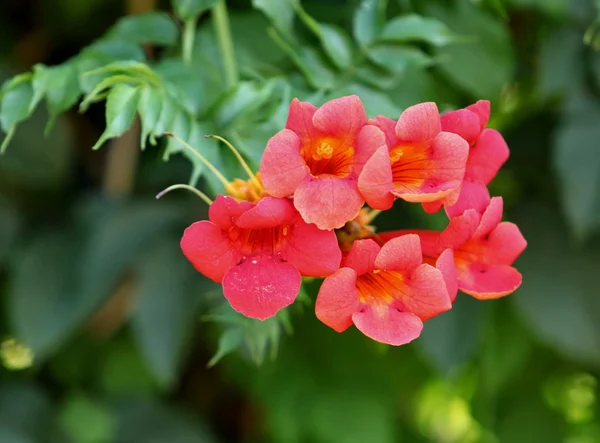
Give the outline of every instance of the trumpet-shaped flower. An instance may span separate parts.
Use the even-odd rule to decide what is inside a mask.
[[[456,198],[452,198],[453,191],[459,187],[463,179],[469,148],[467,142],[458,135],[447,132],[443,132],[437,107],[434,103],[423,103],[408,108],[401,114],[397,122],[386,117],[380,116],[368,122],[384,130],[388,146],[379,148],[365,164],[358,181],[358,187],[368,205],[373,208],[383,210],[391,207],[395,198],[400,198],[410,202],[428,202],[441,201],[448,204],[456,202]]]
[[[218,196],[209,209],[209,221],[198,221],[186,229],[181,240],[181,247],[184,254],[197,270],[212,280],[223,284],[224,295],[234,309],[249,317],[263,319],[271,317],[295,300],[301,286],[301,276],[327,276],[338,269],[342,257],[334,231],[323,231],[304,222],[290,199],[264,197],[255,204],[247,201],[240,201],[228,196]]]
[[[526,247],[526,241],[515,224],[501,221],[503,209],[502,197],[493,197],[482,215],[473,209],[468,209],[461,215],[451,219],[446,229],[442,232],[425,230],[405,230],[379,233],[378,237],[385,241],[411,232],[419,235],[423,254],[426,261],[436,260],[447,248],[453,249],[458,289],[478,299],[494,299],[510,294],[518,288],[522,281],[522,276],[512,265]]]
[[[269,140],[262,158],[260,172],[265,191],[274,197],[285,197],[293,195],[294,204],[306,222],[316,224],[321,230],[339,228],[357,216],[364,201],[357,188],[357,178],[364,164],[375,151],[386,144],[384,135],[376,126],[368,125],[363,105],[357,96],[348,96],[332,100],[317,108],[311,104],[294,99],[290,106],[286,127]]]
[[[474,209],[481,214],[488,205],[490,199],[487,187],[509,156],[509,149],[502,135],[495,129],[486,128],[490,115],[490,101],[482,100],[463,109],[446,113],[441,116],[442,130],[457,134],[467,141],[470,147],[463,183],[453,194],[450,200],[454,200],[455,204],[448,203],[444,206],[449,217],[454,217],[460,215],[467,209]],[[424,209],[430,213],[438,211],[441,207],[443,202],[423,203]]]
[[[325,279],[320,289],[316,302],[316,316],[328,326],[339,332],[343,331],[353,324],[363,333],[374,340],[392,345],[400,345],[410,342],[420,335],[424,321],[451,308],[451,301],[444,277],[449,278],[449,286],[453,286],[452,250],[440,254],[439,269],[428,264],[423,264],[420,244],[418,235],[405,235],[389,241],[381,247],[372,239],[356,240],[344,260],[343,267]]]

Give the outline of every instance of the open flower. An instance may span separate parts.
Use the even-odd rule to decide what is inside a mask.
[[[481,214],[488,205],[490,199],[487,187],[509,156],[509,149],[502,135],[495,129],[486,128],[490,115],[490,101],[481,100],[463,109],[446,113],[441,116],[442,130],[460,135],[470,146],[463,183],[453,194],[451,200],[455,200],[454,204],[447,203],[445,207],[448,217],[454,217],[460,215],[467,209],[474,209]],[[424,209],[430,213],[438,211],[441,207],[443,202],[423,203]]]
[[[458,283],[458,289],[478,299],[494,299],[510,294],[518,288],[522,281],[522,276],[512,265],[526,247],[527,243],[516,225],[509,222],[502,222],[503,203],[501,197],[493,197],[481,216],[475,209],[468,209],[461,215],[451,219],[446,229],[442,232],[425,230],[412,231],[406,230],[379,233],[378,237],[385,241],[412,232],[419,235],[423,254],[426,262],[434,261],[448,248],[454,249],[454,261]]]
[[[427,264],[423,264],[420,244],[418,235],[405,235],[391,240],[381,247],[375,241],[368,239],[355,241],[341,268],[325,279],[320,289],[316,302],[316,316],[324,323],[340,333],[353,324],[363,333],[374,340],[392,345],[400,345],[410,342],[420,335],[424,321],[451,308],[451,302],[442,270],[447,270],[447,262],[452,260],[450,249],[441,258],[441,270]]]
[[[212,280],[223,284],[224,295],[234,309],[249,317],[263,319],[271,317],[295,300],[301,286],[301,276],[326,276],[338,269],[342,257],[334,231],[322,231],[302,220],[290,199],[264,197],[255,204],[247,201],[239,201],[232,197],[220,195],[209,208],[209,221],[198,221],[186,229],[181,240],[181,247],[184,254],[197,270]]]
[[[441,201],[448,204],[456,202],[456,198],[451,198],[452,192],[459,187],[463,179],[469,148],[467,142],[458,135],[442,131],[439,113],[435,103],[423,103],[408,108],[401,114],[397,122],[386,117],[380,116],[368,122],[384,130],[388,146],[379,148],[365,164],[358,181],[358,187],[368,205],[373,208],[383,210],[391,207],[395,198],[400,198],[410,202],[426,202]]]
[[[316,224],[321,230],[339,228],[357,216],[364,201],[357,188],[357,178],[364,164],[377,149],[385,145],[385,136],[378,128],[367,124],[367,118],[362,104],[358,96],[348,96],[332,100],[317,108],[311,104],[294,99],[290,106],[286,128],[278,133],[269,140],[262,158],[260,172],[265,191],[270,195],[277,197],[294,196],[294,204],[306,222]]]

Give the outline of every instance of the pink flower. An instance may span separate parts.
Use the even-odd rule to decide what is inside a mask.
[[[444,278],[443,271],[450,269],[450,284],[452,284],[452,250],[441,254],[439,261],[441,270],[427,264],[423,264],[418,235],[404,235],[391,240],[381,247],[374,241],[370,239],[355,241],[341,268],[324,280],[316,301],[316,316],[324,323],[340,333],[353,324],[363,333],[374,340],[392,345],[400,345],[410,342],[420,335],[424,321],[451,308],[451,302]]]
[[[510,294],[518,288],[522,281],[522,276],[512,265],[528,244],[516,225],[508,222],[502,222],[503,203],[501,197],[493,197],[482,215],[473,209],[468,209],[460,216],[452,218],[444,232],[424,230],[405,230],[379,233],[378,237],[385,241],[410,232],[419,235],[425,261],[435,260],[448,248],[453,249],[458,285],[458,289],[479,299],[494,299]]]
[[[326,276],[337,270],[341,259],[341,254],[334,231],[322,231],[304,222],[289,199],[264,197],[256,203],[241,201],[229,196],[218,196],[209,209],[209,221],[198,221],[186,229],[180,243],[184,254],[197,270],[212,280],[223,284],[224,295],[234,309],[249,317],[261,319],[272,317],[281,309],[289,305],[295,300],[301,286],[301,276]]]
[[[378,128],[368,125],[363,105],[357,96],[348,96],[329,101],[319,108],[309,103],[294,99],[290,106],[286,128],[278,133],[269,140],[262,158],[260,169],[261,178],[266,192],[275,197],[294,196],[294,204],[306,222],[316,224],[321,230],[339,228],[357,216],[364,201],[357,188],[357,178],[365,162],[377,149],[385,145],[385,137]]]
[[[442,131],[439,113],[435,103],[423,103],[407,108],[396,122],[386,117],[380,116],[368,122],[384,130],[388,146],[379,148],[365,164],[358,181],[358,187],[368,205],[373,208],[383,210],[391,207],[395,198],[400,198],[410,202],[428,202],[441,201],[445,203],[453,203],[451,196],[454,190],[459,187],[463,179],[469,148],[467,142],[457,135]]]
[[[486,188],[509,157],[509,149],[502,135],[494,129],[486,128],[490,115],[490,101],[481,100],[476,103],[460,110],[449,112],[441,116],[442,130],[457,134],[467,141],[470,147],[463,184],[451,196],[450,200],[455,200],[455,204],[447,203],[445,208],[449,217],[461,215],[466,209],[473,209],[482,214],[489,202],[489,194]],[[423,208],[430,213],[438,211],[442,207],[442,202],[424,203]]]

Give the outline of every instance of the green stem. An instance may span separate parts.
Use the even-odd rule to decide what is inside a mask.
[[[184,25],[182,47],[183,55],[183,59],[186,66],[190,66],[192,62],[193,56],[193,51],[196,28],[198,17],[194,17],[193,19],[186,21]]]
[[[223,65],[225,73],[226,86],[233,87],[238,83],[239,77],[234,51],[233,43],[231,35],[229,20],[225,0],[220,0],[212,9],[215,31],[219,45]]]

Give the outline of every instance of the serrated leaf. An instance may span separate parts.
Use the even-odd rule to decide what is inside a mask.
[[[140,98],[138,104],[138,112],[140,116],[141,124],[141,148],[145,149],[147,139],[150,138],[150,143],[154,145],[156,143],[154,135],[155,131],[163,106],[164,96],[159,90],[151,86],[146,86],[141,89]]]
[[[190,270],[189,264],[181,252],[178,237],[168,237],[161,240],[145,254],[138,268],[139,276],[139,285],[137,291],[137,308],[132,319],[135,337],[149,368],[161,385],[170,387],[176,378],[185,343],[191,332],[195,320],[194,301],[190,276],[196,277]]]
[[[92,149],[97,149],[108,139],[122,135],[132,124],[137,109],[140,93],[140,88],[131,86],[124,84],[116,84],[111,90],[107,98],[106,107],[106,128]]]
[[[96,86],[83,100],[80,104],[79,107],[80,112],[85,112],[91,104],[103,100],[107,95],[107,90],[116,85],[135,85],[139,83],[137,79],[124,75],[114,75],[104,79],[99,83]]]
[[[252,0],[253,7],[263,12],[280,32],[289,37],[293,34],[293,24],[295,16],[295,9],[299,0]]]
[[[173,0],[173,6],[176,13],[178,17],[179,17],[184,21],[192,20],[203,12],[213,7],[217,4],[219,0]]]
[[[162,85],[159,77],[155,71],[147,64],[143,62],[128,60],[119,61],[113,62],[93,70],[84,73],[85,76],[101,74],[120,74],[151,83],[158,88]]]
[[[423,42],[438,46],[446,45],[456,40],[456,36],[444,23],[433,18],[424,17],[415,14],[411,14],[395,18],[388,22],[384,27],[379,37],[379,41],[402,42],[408,42],[410,41]]]
[[[176,45],[178,38],[178,30],[176,24],[166,13],[155,11],[137,15],[127,16],[119,20],[107,34],[106,39],[121,40],[138,43],[148,43],[169,46]]]
[[[362,0],[360,4],[355,11],[353,21],[353,34],[355,38],[362,47],[367,47],[376,40],[383,26],[385,11],[387,4],[387,0]]]
[[[389,45],[378,45],[367,49],[367,56],[375,63],[395,73],[403,73],[408,69],[414,67],[423,67],[431,64],[431,60],[429,56],[419,49],[411,46]]]
[[[319,27],[321,32],[320,35],[322,45],[325,51],[335,65],[342,69],[347,68],[352,64],[352,47],[349,37],[340,29],[331,25],[325,24],[320,24]]]
[[[242,344],[244,340],[244,332],[242,328],[234,326],[228,329],[220,336],[217,350],[215,354],[208,363],[208,367],[213,367],[224,357],[239,348]]]

